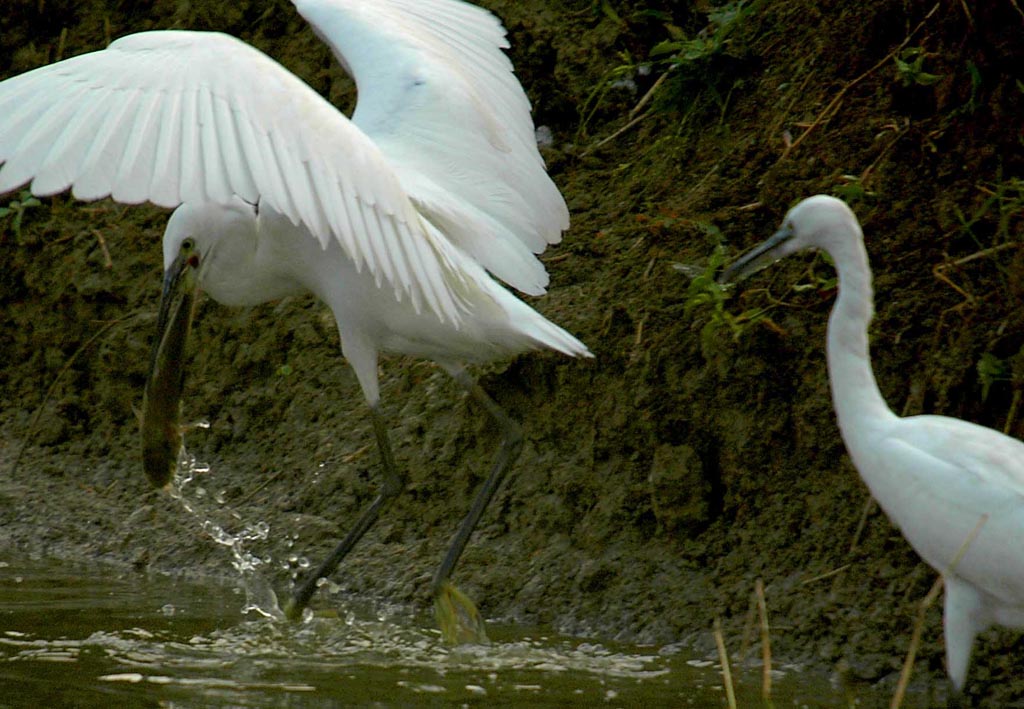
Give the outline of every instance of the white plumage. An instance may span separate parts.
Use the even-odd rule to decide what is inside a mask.
[[[902,418],[893,413],[881,396],[870,365],[867,329],[873,315],[871,276],[860,226],[851,210],[840,200],[820,194],[804,200],[790,210],[777,234],[736,261],[723,276],[728,280],[740,278],[767,263],[806,248],[819,248],[830,254],[839,275],[839,294],[829,319],[827,357],[833,400],[841,433],[851,459],[876,500],[922,558],[943,576],[945,588],[944,628],[949,675],[958,691],[964,687],[973,639],[979,632],[993,625],[1024,628],[1024,550],[1018,541],[1024,538],[1024,443],[996,431],[955,418],[927,415]]]
[[[502,48],[508,47],[501,24],[489,11],[455,0],[293,0],[297,7],[356,80],[359,99],[352,121],[271,58],[231,36],[208,32],[154,31],[121,37],[104,50],[68,59],[0,82],[0,194],[31,181],[31,192],[42,197],[71,189],[75,197],[176,207],[164,235],[164,264],[168,270],[185,248],[198,256],[200,285],[216,300],[229,304],[254,304],[295,292],[311,291],[332,307],[345,354],[354,369],[377,422],[377,353],[386,350],[434,358],[472,389],[457,363],[489,360],[536,348],[550,348],[571,356],[591,356],[585,345],[502,288],[486,271],[527,294],[544,294],[549,277],[536,255],[560,239],[569,222],[565,202],[546,172],[536,144],[529,103]],[[389,461],[386,436],[377,429],[386,469]]]

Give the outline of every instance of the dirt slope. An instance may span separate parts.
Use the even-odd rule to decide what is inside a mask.
[[[597,360],[580,363],[549,354],[528,355],[478,372],[486,389],[524,424],[527,440],[522,459],[470,545],[456,575],[487,616],[553,624],[563,631],[706,647],[716,613],[737,644],[756,579],[764,580],[777,656],[831,668],[847,664],[860,681],[892,682],[906,649],[915,607],[935,578],[876,507],[862,519],[867,494],[844,454],[831,411],[823,355],[824,328],[835,285],[825,260],[807,256],[758,277],[724,304],[707,301],[699,276],[721,242],[727,258],[769,235],[790,203],[815,192],[847,197],[865,226],[879,296],[872,351],[881,388],[895,411],[944,413],[1024,434],[1017,406],[1024,374],[1022,103],[1024,15],[1015,0],[969,3],[944,1],[753,2],[725,14],[708,3],[496,0],[488,3],[510,30],[511,56],[553,144],[544,154],[573,214],[573,228],[545,257],[552,276],[551,294],[530,303],[588,343]],[[150,492],[139,468],[136,419],[159,296],[161,210],[58,198],[0,221],[0,545],[59,557],[101,559],[164,572],[230,575],[225,551],[174,503]],[[233,530],[260,521],[270,524],[270,537],[249,547],[272,564],[282,588],[289,577],[278,563],[299,552],[318,559],[377,489],[376,455],[361,393],[341,357],[331,316],[311,299],[292,299],[241,312],[207,302],[199,316],[185,416],[210,420],[211,429],[190,434],[190,449],[213,470],[202,479],[208,515]],[[383,395],[399,462],[411,471],[411,488],[337,575],[341,590],[425,609],[431,573],[491,459],[495,434],[440,370],[427,363],[392,357],[383,362]],[[350,84],[287,2],[9,0],[0,19],[0,77],[101,46],[121,34],[155,28],[217,29],[241,36],[281,61],[345,109],[355,100]],[[1024,706],[1021,635],[995,631],[977,643],[967,692],[979,706]],[[942,687],[940,613],[930,610],[915,677]],[[649,50],[667,39],[678,68],[649,63]]]

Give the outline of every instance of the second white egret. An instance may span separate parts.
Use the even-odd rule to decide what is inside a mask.
[[[181,390],[181,345],[191,320],[192,290],[198,286],[225,305],[253,305],[296,293],[311,292],[332,308],[344,355],[353,368],[369,406],[385,478],[380,493],[327,560],[297,588],[287,611],[294,616],[306,606],[320,577],[328,576],[404,486],[405,475],[396,468],[379,408],[378,353],[385,351],[421,356],[438,362],[486,408],[504,435],[494,465],[433,579],[439,619],[449,641],[485,638],[475,606],[450,585],[450,574],[477,522],[522,445],[520,428],[462,369],[462,363],[487,361],[545,347],[572,356],[591,356],[584,344],[505,290],[490,274],[527,294],[542,295],[549,279],[538,255],[569,226],[566,206],[537,149],[529,102],[502,49],[508,46],[502,24],[486,10],[457,0],[293,0],[298,9],[357,82],[358,102],[351,120],[274,60],[231,36],[208,32],[156,31],[123,36],[101,51],[72,58],[0,82],[0,195],[30,181],[34,195],[53,195],[70,188],[75,197],[176,207],[163,236],[165,275],[158,336],[147,390],[143,436],[145,471],[163,487],[171,477],[180,439],[175,415]]]
[[[1024,553],[1018,541],[1024,537],[1024,443],[991,429],[955,418],[931,415],[898,417],[886,404],[877,385],[869,358],[868,327],[874,313],[871,277],[862,231],[854,214],[843,201],[822,194],[803,200],[789,211],[775,235],[734,262],[723,274],[723,281],[736,281],[772,262],[806,248],[822,249],[831,256],[839,277],[838,297],[829,319],[826,350],[833,401],[842,438],[854,464],[876,500],[922,558],[942,575],[944,583],[944,630],[948,673],[957,692],[964,688],[973,641],[978,633],[994,624],[1024,629]]]

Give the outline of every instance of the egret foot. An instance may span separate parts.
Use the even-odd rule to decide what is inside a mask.
[[[435,599],[435,615],[445,643],[450,645],[473,644],[488,644],[489,640],[486,634],[481,616],[472,600],[447,580],[439,586]]]

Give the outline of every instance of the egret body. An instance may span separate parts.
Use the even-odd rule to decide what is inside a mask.
[[[153,418],[142,425],[146,472],[161,487],[170,480],[177,446],[171,412],[181,391],[179,352],[191,318],[191,299],[180,291],[197,286],[225,305],[250,305],[309,291],[332,308],[345,354],[369,405],[384,474],[382,490],[328,560],[298,588],[287,611],[294,616],[306,606],[319,578],[329,575],[404,485],[405,475],[396,468],[379,408],[378,354],[387,350],[436,360],[484,405],[504,434],[494,467],[455,537],[434,581],[440,620],[450,640],[484,637],[474,606],[450,586],[449,575],[480,516],[521,447],[520,429],[465,373],[461,366],[546,347],[571,356],[592,356],[580,341],[533,310],[491,277],[533,296],[544,293],[549,278],[537,256],[568,227],[568,211],[537,150],[529,103],[502,49],[508,46],[501,23],[488,11],[456,0],[294,0],[294,4],[357,82],[358,102],[351,120],[275,61],[239,40],[216,32],[159,31],[123,36],[104,50],[68,59],[0,82],[0,194],[30,182],[34,195],[51,195],[70,189],[75,197],[175,207],[162,238],[165,272],[160,324],[145,408]]]
[[[842,438],[858,472],[882,508],[921,557],[942,575],[944,583],[944,630],[948,673],[957,692],[964,688],[972,645],[977,634],[993,624],[1024,629],[1024,554],[1018,541],[1024,537],[1024,443],[994,430],[955,418],[931,415],[898,417],[886,404],[877,385],[869,358],[868,327],[874,313],[871,276],[860,224],[845,202],[822,194],[801,201],[788,212],[778,233],[740,258],[723,273],[723,280],[738,280],[762,266],[806,248],[819,248],[830,254],[839,276],[838,296],[828,321],[827,360],[833,401]]]

